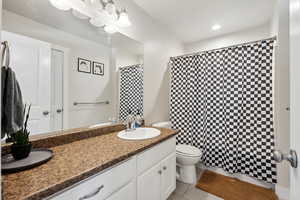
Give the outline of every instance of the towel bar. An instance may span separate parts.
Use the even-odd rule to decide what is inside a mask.
[[[99,102],[74,102],[73,104],[74,106],[79,105],[86,105],[101,104],[109,104],[109,101],[101,101]]]

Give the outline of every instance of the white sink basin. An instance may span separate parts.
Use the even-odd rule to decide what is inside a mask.
[[[156,137],[160,135],[160,130],[153,128],[138,128],[132,131],[128,131],[124,130],[118,133],[118,137],[122,139],[129,140],[142,140]]]

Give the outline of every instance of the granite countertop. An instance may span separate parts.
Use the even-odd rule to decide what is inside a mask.
[[[2,175],[2,183],[3,199],[7,200],[32,199],[41,199],[57,192],[73,184],[97,173],[148,148],[165,140],[177,134],[177,131],[169,129],[159,128],[161,131],[161,135],[151,139],[136,141],[123,140],[117,137],[117,131],[87,138],[56,146],[50,148],[54,153],[54,157],[48,162],[42,165],[32,169],[12,174]]]

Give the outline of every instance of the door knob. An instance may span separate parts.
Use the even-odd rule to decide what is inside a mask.
[[[45,115],[45,116],[49,114],[49,111],[43,111],[43,115]]]
[[[162,171],[160,170],[157,172],[160,174],[162,174]]]
[[[297,168],[298,162],[297,154],[295,150],[290,150],[289,153],[282,153],[281,151],[277,150],[276,149],[273,153],[275,161],[278,163],[282,162],[284,160],[288,161],[291,165],[293,168]]]
[[[61,113],[63,110],[64,109],[57,109],[57,113]]]

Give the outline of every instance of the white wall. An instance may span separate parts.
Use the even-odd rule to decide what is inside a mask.
[[[71,50],[70,60],[71,60],[69,80],[69,94],[70,106],[69,123],[70,127],[78,127],[95,124],[102,122],[108,121],[109,118],[113,116],[111,109],[112,104],[108,105],[88,105],[74,106],[73,103],[74,101],[85,102],[108,101],[112,102],[112,94],[110,78],[110,73],[115,73],[109,62],[110,48],[97,44],[90,42],[86,42],[79,46],[70,48]],[[93,74],[81,73],[77,71],[77,58],[79,57],[84,58],[93,61],[104,63],[104,76],[95,75]]]
[[[146,125],[157,121],[169,120],[169,80],[168,63],[170,56],[179,55],[183,53],[183,47],[180,41],[172,33],[167,30],[165,26],[161,25],[149,16],[135,4],[130,0],[120,0],[116,2],[124,5],[130,14],[130,18],[133,26],[127,29],[125,28],[120,30],[122,33],[144,44],[144,114],[146,121]]]
[[[116,70],[118,70],[118,68],[128,66],[137,64],[141,64],[143,63],[143,59],[142,56],[136,55],[123,49],[116,49],[115,60],[116,58]]]
[[[223,35],[221,36],[199,41],[198,42],[190,43],[185,44],[184,47],[185,53],[191,53],[200,51],[204,50],[208,50],[218,48],[229,46],[242,43],[247,42],[258,40],[266,38],[271,37],[270,29],[270,25],[269,24],[265,24],[260,26],[253,28],[241,31]]]
[[[64,47],[69,48],[69,62],[68,71],[69,87],[67,92],[69,101],[68,104],[70,106],[63,108],[69,113],[69,128],[84,126],[101,122],[106,121],[113,115],[111,107],[115,105],[78,106],[73,106],[73,101],[86,101],[90,102],[106,100],[111,101],[112,95],[112,91],[110,83],[110,78],[109,74],[111,73],[109,60],[111,51],[111,48],[105,46],[56,29],[36,22],[29,19],[4,10],[3,11],[3,30],[16,33],[34,38]],[[105,76],[99,76],[91,74],[77,72],[77,58],[79,57],[106,64],[105,65]]]

